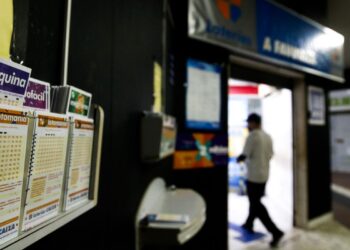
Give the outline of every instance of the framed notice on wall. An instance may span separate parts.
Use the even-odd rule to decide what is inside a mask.
[[[308,102],[309,120],[309,124],[312,125],[316,125],[320,126],[325,125],[325,110],[326,112],[325,95],[324,90],[321,88],[316,87],[312,86],[309,86],[308,91]]]
[[[186,127],[190,129],[196,129],[215,130],[220,128],[221,96],[221,72],[222,70],[220,66],[205,63],[200,61],[189,59],[187,63],[187,83],[186,106]]]

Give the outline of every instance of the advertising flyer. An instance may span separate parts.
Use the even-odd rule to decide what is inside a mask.
[[[67,113],[67,114],[78,115],[86,117],[89,115],[90,108],[92,96],[90,93],[84,91],[77,88],[71,86],[70,88],[70,92],[68,100]]]
[[[63,188],[63,179],[66,160],[67,145],[69,128],[69,122],[65,115],[39,114],[36,120],[35,134],[31,164],[29,172],[29,180],[28,189],[26,197],[26,204],[24,212],[24,220],[22,230],[27,230],[57,215],[59,211],[60,201]]]
[[[184,169],[203,168],[207,168],[224,165],[227,165],[228,161],[227,134],[201,133],[185,133],[179,135],[177,139],[176,151],[174,155],[174,169]]]
[[[22,107],[24,101],[24,97],[30,75],[31,69],[18,64],[12,62],[8,60],[0,59],[0,105],[9,106],[20,108]]]
[[[94,126],[93,120],[87,119],[74,119],[74,127],[72,132],[71,153],[69,161],[70,162],[69,171],[68,181],[67,186],[66,203],[65,209],[68,210],[88,200],[89,189],[91,168],[91,161],[93,144]]]
[[[28,126],[28,118],[21,112],[0,109],[0,179],[0,244],[1,244],[17,236],[19,231],[19,222],[24,170],[27,144]]]
[[[24,108],[35,110],[49,111],[50,105],[50,85],[49,83],[30,78],[26,91],[25,96],[24,105],[23,103]]]

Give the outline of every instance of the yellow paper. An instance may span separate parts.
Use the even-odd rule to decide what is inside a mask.
[[[154,62],[154,91],[153,96],[154,94],[153,112],[155,112],[160,113],[162,110],[162,69],[160,65],[158,63]]]
[[[13,27],[13,1],[11,0],[0,0],[0,58],[5,58],[9,59],[10,55],[10,48],[12,35]]]

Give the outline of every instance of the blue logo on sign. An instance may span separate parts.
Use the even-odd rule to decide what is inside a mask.
[[[217,0],[216,3],[219,10],[222,15],[226,20],[230,20],[233,22],[237,22],[241,16],[242,12],[241,11],[240,5],[241,7],[241,0]]]

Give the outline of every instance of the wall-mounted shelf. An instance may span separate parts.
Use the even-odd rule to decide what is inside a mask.
[[[93,201],[89,201],[89,202],[80,207],[73,210],[67,213],[62,214],[40,225],[29,231],[24,233],[17,237],[1,245],[0,244],[0,249],[4,249],[13,250],[23,249],[27,247],[46,236],[68,223],[95,207],[97,204]]]
[[[98,193],[100,166],[102,146],[102,142],[104,122],[104,112],[101,107],[96,105],[95,108],[95,123],[94,142],[92,154],[91,170],[89,194],[89,201],[88,201],[73,209],[66,212],[62,212],[55,217],[33,228],[28,231],[20,233],[20,235],[15,238],[8,241],[0,245],[0,249],[5,249],[14,250],[23,249],[27,247],[53,232],[58,229],[90,210],[96,206],[98,202]]]
[[[144,246],[167,246],[182,245],[195,236],[200,230],[204,224],[206,219],[206,207],[204,199],[196,192],[190,189],[185,189],[167,188],[163,179],[156,178],[149,186],[143,198],[136,217],[136,226],[137,246],[139,250]],[[185,223],[161,222],[163,223],[144,223],[144,218],[150,214],[161,214],[186,215],[189,220]]]

